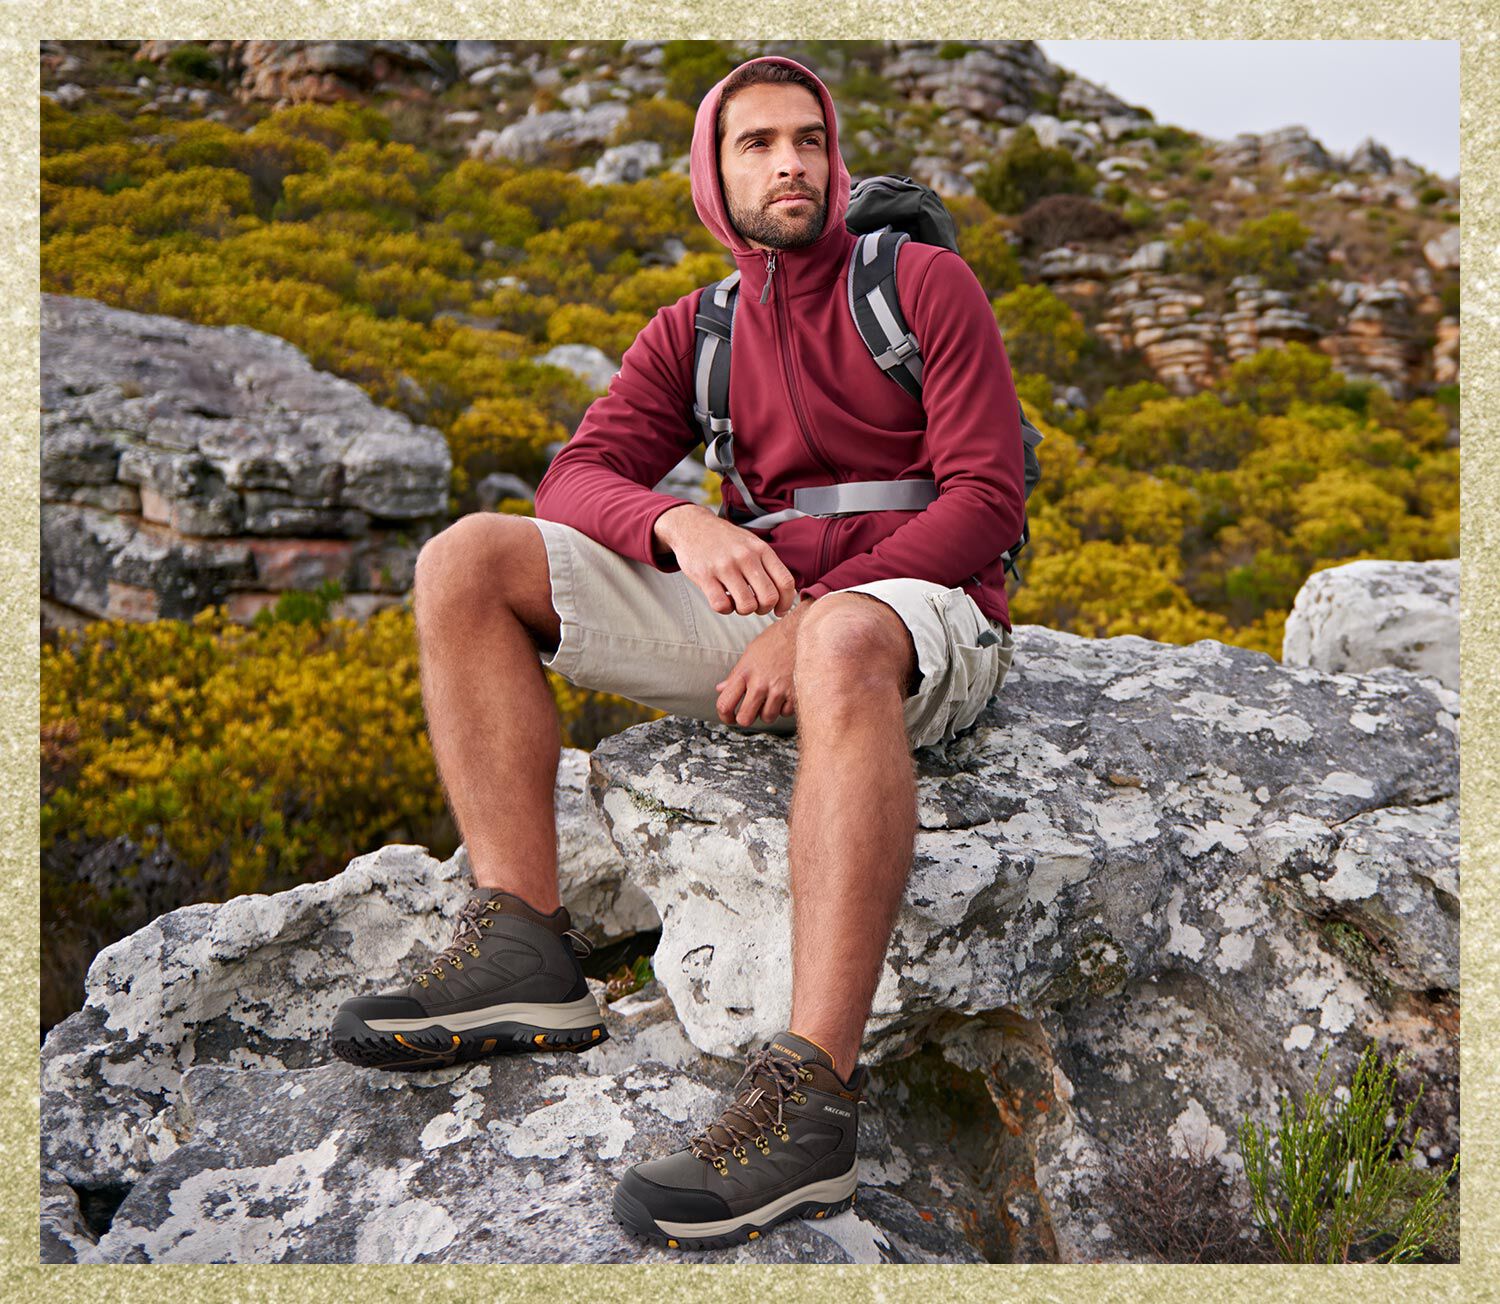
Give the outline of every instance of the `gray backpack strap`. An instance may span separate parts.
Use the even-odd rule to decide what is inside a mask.
[[[896,267],[900,249],[909,238],[907,233],[886,227],[859,237],[853,250],[847,282],[850,312],[874,361],[912,397],[921,402],[922,378],[920,346],[902,314],[896,283]]]
[[[703,428],[706,467],[729,479],[748,509],[759,517],[762,513],[733,464],[733,431],[729,413],[730,362],[733,321],[738,295],[740,272],[736,270],[722,280],[702,290],[695,319],[694,378],[694,416]],[[728,516],[728,504],[722,503],[720,515]]]
[[[912,397],[922,402],[922,362],[919,342],[910,330],[901,308],[896,285],[896,267],[899,250],[909,237],[907,233],[884,227],[859,237],[852,253],[847,281],[850,310],[859,331],[875,362]],[[1017,403],[1023,441],[1024,493],[1028,498],[1041,474],[1035,448],[1044,438]],[[1022,537],[1001,555],[1007,568],[1021,578],[1015,560],[1029,543],[1029,522],[1023,514]]]

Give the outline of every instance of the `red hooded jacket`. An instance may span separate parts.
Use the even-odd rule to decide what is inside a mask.
[[[830,166],[827,215],[821,238],[805,248],[778,250],[768,300],[762,305],[769,255],[748,245],[730,223],[720,183],[715,125],[722,80],[698,107],[690,160],[694,204],[704,225],[730,250],[742,276],[735,318],[730,398],[736,467],[763,512],[791,507],[795,488],[861,480],[934,478],[940,495],[922,511],[887,511],[785,521],[762,534],[790,570],[804,599],[885,577],[913,577],[964,588],[987,616],[1011,627],[1001,553],[1020,538],[1024,511],[1023,442],[1010,368],[987,296],[966,262],[952,251],[909,241],[898,258],[898,298],[923,357],[923,402],[912,399],[876,366],[848,310],[846,278],[854,237],[845,226],[851,179],[839,153],[835,107],[827,88],[811,73],[822,102]],[[626,352],[607,392],[590,406],[573,437],[553,460],[535,495],[536,515],[574,527],[623,556],[670,571],[678,566],[653,545],[653,524],[662,513],[683,503],[651,487],[703,438],[692,416],[694,325],[699,289],[656,313]],[[722,494],[735,507],[743,506],[727,479]],[[808,72],[791,60],[773,56],[755,62],[784,63]]]

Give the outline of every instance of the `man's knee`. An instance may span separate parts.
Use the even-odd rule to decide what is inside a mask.
[[[916,656],[911,636],[900,616],[890,606],[867,594],[834,593],[817,600],[802,619],[797,634],[795,662],[800,701],[803,687],[829,692],[863,693],[895,683],[904,697],[915,674]]]
[[[491,610],[494,603],[505,603],[516,609],[535,607],[539,589],[550,610],[550,585],[544,544],[536,527],[523,518],[490,512],[476,512],[463,516],[431,539],[419,551],[414,574],[414,604],[419,618],[444,618],[455,610]]]

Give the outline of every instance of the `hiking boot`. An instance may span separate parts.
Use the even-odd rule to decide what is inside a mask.
[[[750,1056],[733,1100],[716,1122],[692,1138],[687,1149],[630,1167],[619,1182],[613,1201],[614,1219],[637,1238],[672,1249],[714,1249],[757,1239],[771,1226],[793,1217],[823,1219],[852,1206],[857,1180],[856,1134],[866,1070],[859,1066],[847,1081],[840,1080],[826,1051],[785,1031]]]
[[[513,895],[481,889],[461,908],[450,945],[403,989],[347,999],[338,1010],[330,1032],[331,1049],[340,1058],[365,1067],[389,1069],[429,1069],[498,1054],[522,1051],[582,1050],[608,1039],[598,1004],[578,963],[593,950],[587,938],[573,928],[566,908],[544,916]]]

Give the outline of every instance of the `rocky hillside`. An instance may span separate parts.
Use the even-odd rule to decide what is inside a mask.
[[[1154,120],[1152,114],[1049,62],[1033,42],[500,42],[144,42],[43,44],[43,92],[69,108],[100,103],[125,112],[248,124],[270,105],[356,100],[379,104],[393,117],[399,136],[447,156],[573,165],[593,185],[685,168],[683,123],[663,115],[647,138],[616,144],[622,128],[642,104],[689,103],[740,56],[781,51],[804,60],[830,82],[841,104],[845,156],[855,176],[892,171],[915,175],[952,200],[993,199],[993,167],[1022,130],[1078,163],[1088,184],[1078,188],[1124,219],[1115,235],[1074,221],[1016,230],[1026,280],[1048,284],[1081,313],[1095,336],[1122,364],[1133,360],[1182,393],[1212,383],[1226,362],[1286,340],[1313,341],[1333,355],[1345,375],[1374,379],[1398,396],[1455,384],[1458,377],[1458,187],[1367,139],[1346,158],[1328,150],[1300,126],[1217,142]],[[1194,221],[1227,236],[1272,214],[1297,220],[1305,229],[1288,287],[1197,265]]]

